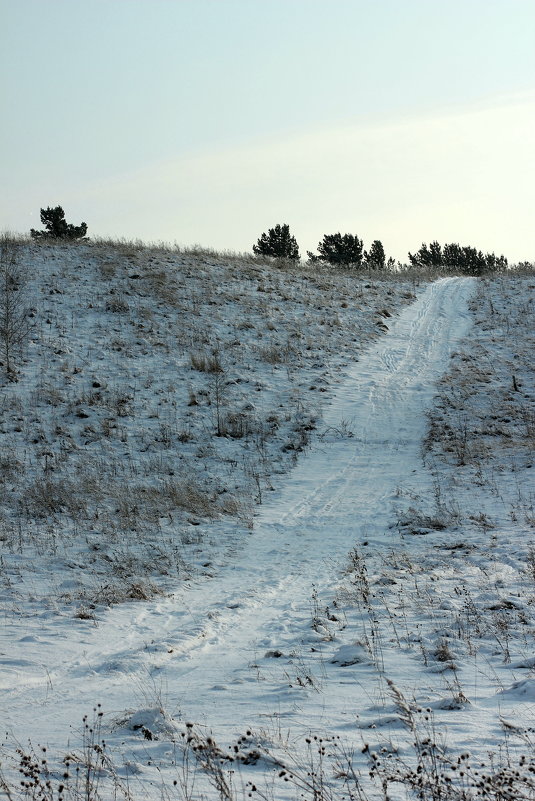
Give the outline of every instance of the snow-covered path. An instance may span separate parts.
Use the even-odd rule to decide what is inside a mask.
[[[306,715],[307,704],[299,686],[289,686],[288,674],[305,673],[305,653],[337,649],[311,628],[315,596],[330,603],[348,552],[358,543],[386,549],[392,535],[393,506],[401,489],[417,477],[419,487],[428,480],[422,467],[420,451],[426,423],[424,413],[433,395],[435,382],[445,370],[456,343],[468,330],[467,302],[474,288],[471,279],[446,278],[430,285],[396,320],[388,320],[390,330],[353,366],[324,415],[319,434],[279,490],[266,497],[253,526],[232,559],[212,578],[178,589],[173,596],[152,603],[128,604],[111,609],[96,626],[86,621],[48,617],[8,621],[2,635],[11,643],[0,650],[10,654],[2,682],[2,707],[9,711],[2,724],[22,740],[31,734],[33,740],[58,745],[65,742],[65,723],[76,726],[84,713],[99,701],[111,713],[151,705],[150,693],[163,694],[172,713],[216,727],[252,725],[259,716],[299,714],[301,723],[317,722],[345,704],[336,691],[313,695],[310,718]],[[291,657],[291,666],[279,659],[264,657],[269,651]],[[323,680],[330,674],[322,661]]]

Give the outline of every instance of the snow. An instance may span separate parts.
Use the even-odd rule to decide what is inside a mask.
[[[533,374],[529,351],[533,314],[530,275],[482,281],[451,276],[429,283],[275,271],[273,267],[160,251],[88,245],[71,248],[26,246],[25,258],[37,275],[32,289],[44,320],[20,365],[18,383],[1,388],[2,434],[15,470],[4,468],[2,512],[0,687],[6,741],[2,763],[7,777],[16,769],[15,743],[47,745],[49,759],[76,748],[83,716],[97,709],[107,752],[144,797],[158,797],[177,775],[177,748],[210,734],[223,753],[239,753],[234,782],[271,786],[282,764],[306,762],[311,736],[346,742],[353,770],[367,778],[369,753],[390,750],[409,758],[415,730],[432,726],[455,755],[464,750],[479,756],[524,748],[534,711],[534,581],[532,452]],[[275,798],[293,798],[295,782],[277,784]],[[201,776],[196,779],[210,798],[209,786]],[[215,436],[224,421],[227,436]]]

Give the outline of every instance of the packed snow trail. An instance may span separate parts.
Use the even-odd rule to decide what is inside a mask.
[[[74,726],[96,702],[117,711],[151,704],[148,695],[165,690],[166,704],[185,718],[221,727],[245,721],[252,726],[257,716],[294,714],[298,707],[301,721],[307,725],[304,696],[288,686],[287,670],[298,671],[302,653],[335,647],[311,629],[314,596],[331,602],[346,555],[358,542],[379,548],[389,547],[393,508],[400,491],[418,473],[418,486],[427,480],[420,453],[426,427],[425,412],[432,399],[437,379],[445,372],[450,355],[470,324],[466,305],[474,287],[471,279],[446,278],[432,284],[395,320],[389,320],[390,330],[353,365],[325,414],[317,437],[279,490],[266,499],[238,555],[213,578],[180,589],[171,597],[153,603],[127,604],[111,609],[97,626],[65,620],[24,621],[25,638],[20,634],[13,650],[13,670],[20,678],[6,687],[4,706],[11,711],[3,724],[23,740],[40,685],[39,719],[31,722],[34,741],[64,743],[65,721]],[[294,657],[291,669],[272,658],[261,677],[258,664],[269,651]],[[335,691],[330,688],[313,715],[332,719]],[[57,650],[61,649],[62,663],[57,664]]]

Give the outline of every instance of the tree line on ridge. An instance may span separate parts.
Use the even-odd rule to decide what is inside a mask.
[[[497,256],[493,253],[484,253],[475,247],[450,243],[442,245],[435,240],[428,245],[423,243],[417,252],[408,254],[410,265],[421,268],[452,270],[469,275],[480,275],[486,272],[506,270],[509,261],[503,255]],[[338,232],[324,235],[317,247],[317,254],[307,250],[308,262],[380,270],[393,270],[402,266],[391,257],[387,258],[381,240],[374,240],[366,251],[363,240],[354,234]],[[278,224],[262,234],[252,248],[255,255],[287,259],[296,261],[300,259],[299,247],[295,237],[291,233],[288,224]],[[38,240],[47,239],[75,240],[85,238],[88,226],[84,221],[78,226],[66,223],[63,207],[57,206],[40,210],[40,218],[45,230],[41,231],[31,229],[31,237]]]

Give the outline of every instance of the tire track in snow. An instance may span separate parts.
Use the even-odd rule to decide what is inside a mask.
[[[255,523],[255,532],[240,559],[241,567],[231,592],[233,599],[243,599],[234,616],[222,614],[218,622],[213,646],[241,654],[237,662],[226,658],[231,671],[243,656],[243,644],[257,642],[263,647],[274,645],[269,628],[283,617],[291,607],[310,612],[311,586],[321,589],[331,587],[339,565],[362,533],[383,540],[390,520],[392,499],[399,481],[403,482],[405,466],[419,461],[420,444],[425,430],[424,412],[432,398],[436,381],[444,371],[453,346],[467,328],[466,300],[472,291],[472,282],[465,279],[445,279],[431,285],[416,303],[406,309],[387,334],[376,343],[353,368],[324,417],[325,430],[343,430],[346,420],[353,424],[355,436],[327,443],[318,441],[301,459],[281,492],[262,507]],[[221,595],[212,598],[221,610],[228,601],[228,586]],[[202,589],[194,604],[202,604]],[[297,625],[295,635],[299,637],[301,629]],[[226,669],[222,661],[218,669]]]
[[[369,530],[372,525],[382,534],[389,519],[392,495],[404,474],[382,480],[386,463],[394,462],[394,467],[399,469],[399,449],[403,448],[406,459],[417,458],[425,423],[423,411],[432,398],[434,383],[444,370],[453,344],[465,330],[467,321],[461,310],[471,290],[471,283],[465,279],[445,279],[431,285],[392,325],[390,331],[376,343],[353,368],[325,415],[325,429],[341,429],[347,419],[355,424],[355,437],[328,443],[317,442],[302,458],[281,492],[262,507],[255,523],[255,529],[237,564],[230,566],[208,586],[202,585],[185,592],[181,598],[198,622],[191,636],[185,636],[177,647],[183,658],[221,646],[228,632],[236,646],[241,638],[251,642],[259,628],[267,628],[272,617],[279,617],[300,598],[300,607],[309,608],[311,587],[324,585],[325,563],[342,559],[356,541],[363,526]],[[352,512],[356,522],[350,526],[346,536],[340,536],[340,531],[347,528],[347,515]],[[385,354],[389,354],[387,370],[383,367]],[[410,442],[413,454],[407,453]]]
[[[284,511],[281,519],[286,525],[306,515],[317,517],[332,513],[341,514],[338,505],[345,493],[350,500],[362,495],[368,498],[373,494],[376,475],[385,461],[384,455],[375,451],[380,447],[392,455],[401,448],[420,443],[424,428],[423,412],[431,401],[436,381],[444,371],[451,348],[452,339],[457,339],[458,313],[471,289],[464,279],[447,279],[432,285],[418,301],[406,310],[388,333],[353,367],[348,379],[338,393],[336,401],[325,414],[325,426],[341,430],[347,421],[355,436],[332,447],[320,470],[309,470],[309,476],[301,479],[301,498],[289,509]],[[306,456],[295,471],[303,474],[308,470]]]

